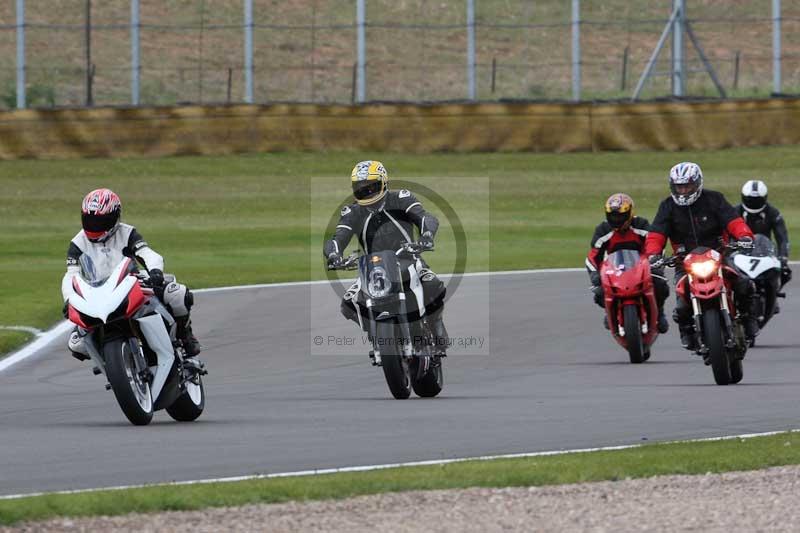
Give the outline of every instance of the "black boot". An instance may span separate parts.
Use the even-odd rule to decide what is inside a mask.
[[[659,333],[664,334],[668,332],[669,328],[669,324],[662,309],[659,310],[657,326]]]
[[[679,324],[679,329],[681,341],[682,346],[686,349],[692,351],[696,351],[699,347],[697,340],[697,336],[693,326],[680,326]]]
[[[177,338],[182,341],[183,346],[187,356],[190,357],[194,357],[200,353],[202,349],[202,347],[197,339],[193,334],[191,320],[189,316],[176,318],[177,329],[176,334]]]
[[[434,354],[442,357],[446,357],[446,351],[449,344],[449,337],[442,319],[440,310],[439,312],[435,313],[431,317],[432,320],[431,325],[431,331],[433,334],[435,345],[433,351]]]

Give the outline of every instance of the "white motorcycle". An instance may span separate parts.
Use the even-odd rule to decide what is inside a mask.
[[[777,306],[777,298],[786,296],[780,292],[782,266],[776,255],[774,245],[768,237],[758,234],[755,238],[752,250],[745,250],[737,252],[733,257],[735,267],[754,282],[758,294],[759,302],[758,324],[762,329],[775,313]],[[750,339],[751,348],[755,343],[755,339]]]
[[[178,421],[193,421],[204,411],[205,397],[202,377],[206,372],[203,364],[194,358],[186,358],[181,342],[176,340],[176,322],[148,285],[146,273],[138,273],[135,261],[129,258],[123,259],[106,278],[99,276],[91,259],[85,254],[80,258],[81,274],[73,276],[67,309],[69,320],[87,332],[83,340],[85,348],[95,365],[94,371],[96,375],[104,373],[108,380],[107,388],[113,391],[120,407],[130,422],[136,425],[149,425],[155,410],[165,409],[172,418]]]

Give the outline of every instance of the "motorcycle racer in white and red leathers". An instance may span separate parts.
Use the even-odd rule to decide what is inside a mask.
[[[122,206],[118,195],[109,189],[101,188],[88,193],[82,201],[82,229],[71,239],[66,258],[66,272],[62,280],[62,296],[65,303],[69,297],[73,276],[80,274],[79,262],[82,255],[88,255],[100,277],[107,277],[125,257],[133,258],[149,273],[150,281],[155,293],[175,318],[177,325],[177,337],[182,340],[187,356],[192,357],[200,353],[202,347],[192,333],[190,310],[193,304],[193,296],[186,286],[176,282],[174,276],[164,275],[164,261],[161,255],[152,250],[134,226],[120,222]],[[68,346],[74,357],[82,360],[90,358],[82,342],[87,332],[77,326],[70,336]]]

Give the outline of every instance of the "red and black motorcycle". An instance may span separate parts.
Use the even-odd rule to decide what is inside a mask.
[[[647,258],[634,250],[618,250],[607,257],[601,265],[600,270],[608,325],[614,339],[628,352],[631,363],[641,363],[649,359],[652,347],[658,336],[658,311],[651,271],[651,267]]]
[[[741,318],[736,306],[733,286],[738,274],[732,262],[726,261],[726,253],[733,259],[738,250],[750,248],[744,243],[732,243],[722,247],[723,253],[707,247],[698,247],[688,253],[680,252],[669,260],[673,266],[680,260],[686,273],[679,281],[676,288],[678,295],[690,304],[693,314],[697,347],[696,351],[712,369],[715,381],[719,385],[735,384],[741,381],[743,377],[742,361],[747,351],[747,342]]]

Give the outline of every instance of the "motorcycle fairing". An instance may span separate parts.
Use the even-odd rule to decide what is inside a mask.
[[[743,253],[737,253],[733,259],[734,265],[749,278],[754,280],[766,272],[772,269],[776,269],[780,270],[781,264],[779,260],[775,257],[761,256],[762,257],[747,255]]]
[[[117,309],[128,296],[134,285],[138,284],[136,277],[124,275],[127,270],[130,259],[121,262],[104,282],[100,284],[90,284],[80,276],[73,276],[73,293],[69,295],[68,303],[76,311],[100,320],[105,323],[110,315]]]
[[[171,340],[165,326],[161,316],[158,314],[138,318],[134,319],[137,321],[150,349],[157,354],[157,365],[149,367],[154,375],[151,387],[151,394],[154,399],[158,398],[160,394],[175,360],[174,352]]]

